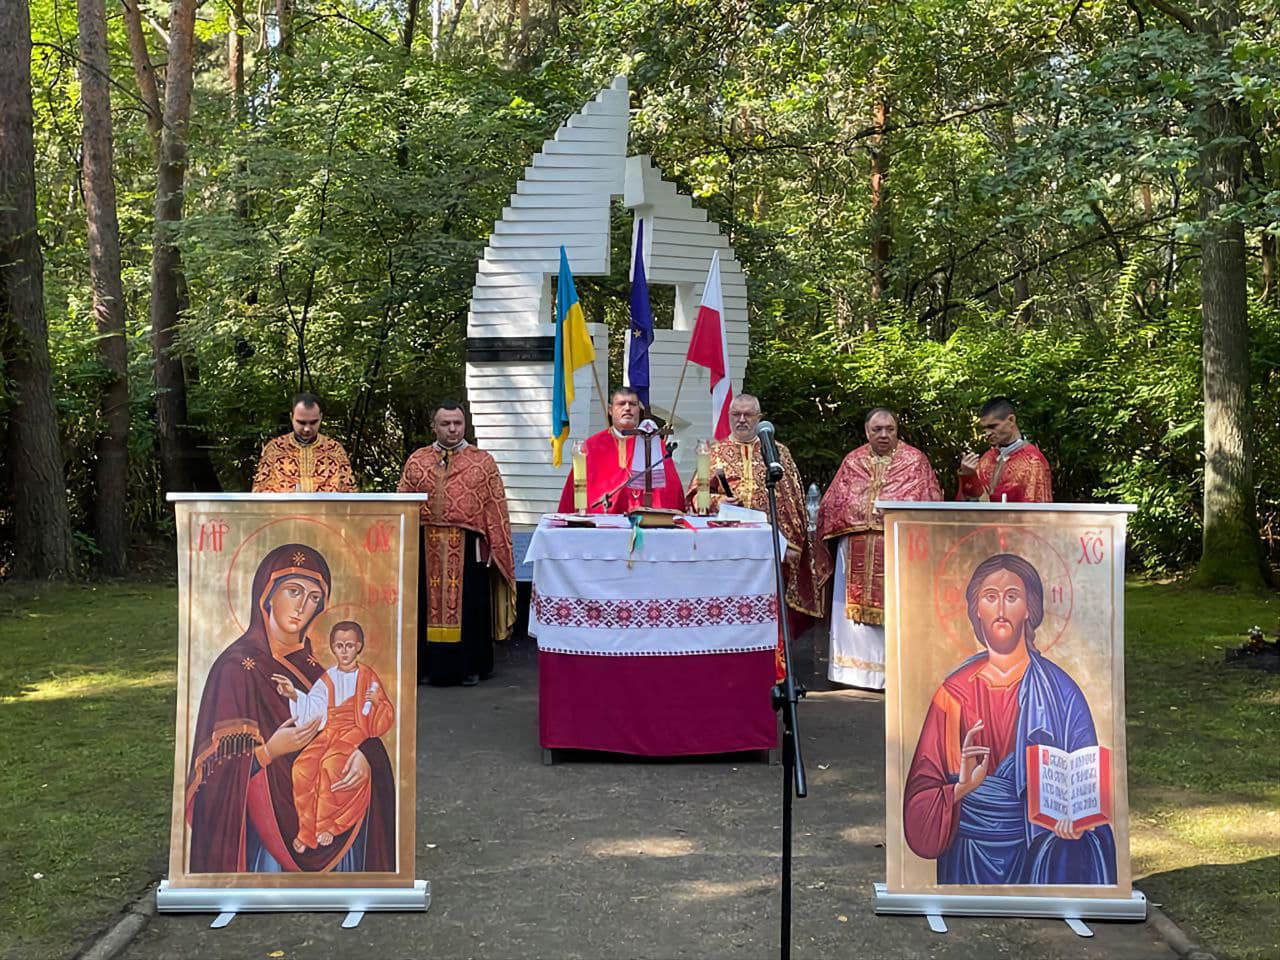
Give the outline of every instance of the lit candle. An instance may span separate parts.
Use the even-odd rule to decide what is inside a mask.
[[[696,481],[695,510],[699,515],[707,515],[710,511],[710,446],[707,440],[704,438],[699,440],[696,450]]]
[[[574,509],[579,514],[587,514],[587,470],[585,448],[583,440],[575,440],[572,446],[572,470],[574,486]]]

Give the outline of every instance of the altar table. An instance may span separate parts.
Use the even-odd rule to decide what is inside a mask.
[[[778,629],[771,529],[766,525],[710,529],[704,520],[689,518],[699,529],[631,529],[625,517],[594,516],[604,526],[591,529],[557,526],[545,517],[533,536],[526,559],[535,565],[528,632],[538,640],[540,744],[544,747],[596,750],[646,756],[672,756],[767,750],[777,746],[777,725],[771,700]]]

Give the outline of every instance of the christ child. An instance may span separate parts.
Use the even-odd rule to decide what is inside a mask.
[[[292,766],[292,783],[299,830],[292,844],[298,854],[319,846],[326,847],[361,822],[369,807],[370,789],[368,778],[355,786],[351,768],[352,756],[366,740],[384,735],[394,721],[394,709],[375,670],[357,659],[365,648],[364,629],[354,621],[342,621],[332,627],[328,642],[337,664],[325,671],[307,693],[300,693],[285,674],[272,674],[279,694],[290,700],[290,714],[300,726],[319,718],[319,733],[297,754]]]

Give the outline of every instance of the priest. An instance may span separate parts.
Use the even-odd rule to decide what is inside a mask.
[[[779,441],[777,445],[785,476],[775,485],[780,529],[789,543],[784,565],[787,607],[792,611],[817,619],[822,618],[821,585],[831,576],[831,559],[825,547],[815,544],[809,533],[803,488],[797,468],[787,447]],[[710,504],[713,514],[723,502],[768,513],[768,504],[765,465],[756,431],[762,416],[760,401],[754,395],[743,393],[735,397],[729,407],[730,437],[712,444],[710,451]],[[697,491],[695,480],[686,490],[686,508],[692,510]]]
[[[430,495],[421,509],[422,544],[419,572],[419,680],[436,685],[475,685],[494,671],[494,641],[508,638],[515,620],[515,574],[511,531],[504,485],[494,458],[465,440],[466,420],[461,404],[447,400],[435,411],[432,420],[435,442],[412,453],[404,467],[397,491]]]
[[[925,453],[899,440],[896,414],[885,408],[873,408],[867,415],[863,426],[868,442],[847,455],[821,502],[818,520],[818,537],[830,544],[835,555],[828,678],[838,683],[870,689],[884,689],[884,533],[882,513],[874,507],[875,500],[936,501],[944,499],[936,477]]]
[[[338,441],[319,432],[323,414],[319,398],[309,392],[294,395],[291,410],[291,432],[270,441],[263,448],[253,481],[252,493],[351,493],[357,490],[353,473],[345,450]]]
[[[968,451],[960,460],[957,500],[1004,502],[1052,502],[1053,498],[1050,466],[1040,450],[1024,437],[1019,427],[1015,408],[1007,397],[1000,396],[988,400],[979,411],[978,426],[990,447],[980,456]]]
[[[641,424],[642,404],[636,391],[628,387],[620,387],[611,394],[609,411],[611,426],[585,440],[588,512],[624,514],[645,506],[646,466],[651,467],[652,507],[682,511],[684,504],[684,493],[679,475],[662,439],[656,436],[648,439],[649,451],[647,464],[643,438],[633,433]],[[574,511],[573,475],[569,473],[560,499],[558,511],[566,513]]]

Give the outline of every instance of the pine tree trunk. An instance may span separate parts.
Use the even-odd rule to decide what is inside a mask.
[[[1228,209],[1235,203],[1242,180],[1244,153],[1242,144],[1243,118],[1236,104],[1211,103],[1200,158],[1201,213],[1205,221],[1201,245],[1201,274],[1205,456],[1202,555],[1195,578],[1202,585],[1261,586],[1266,578],[1264,555],[1258,528],[1253,480],[1245,233],[1242,221]],[[1219,38],[1238,21],[1238,12],[1226,3],[1213,3],[1205,22]]]
[[[154,138],[159,138],[162,125],[162,111],[154,69],[147,49],[138,0],[121,0],[131,59],[140,95],[147,108],[147,128]]]
[[[886,295],[888,288],[887,271],[890,254],[891,229],[887,180],[889,165],[889,156],[883,145],[883,134],[878,134],[871,139],[870,158],[870,212],[869,219],[870,245],[871,299],[879,301]],[[882,130],[887,122],[888,107],[884,97],[878,97],[873,109],[873,124]]]
[[[154,214],[154,237],[151,279],[151,315],[156,385],[157,426],[164,486],[169,491],[193,490],[193,472],[200,472],[193,462],[198,456],[188,424],[185,371],[174,340],[180,317],[182,284],[180,257],[174,238],[174,227],[182,218],[186,155],[186,132],[192,98],[194,25],[196,0],[173,0],[170,17],[170,40],[163,128],[161,136]]]
[[[98,331],[98,354],[107,373],[100,400],[100,420],[96,443],[94,518],[102,571],[116,577],[126,572],[129,525],[127,497],[130,409],[127,370],[126,322],[113,166],[113,143],[104,0],[78,0],[81,97],[83,120],[83,184],[87,221],[87,241],[95,323]]]
[[[292,0],[276,0],[276,8],[277,26],[279,34],[277,48],[280,54],[285,57],[291,57],[293,50],[292,39],[292,27],[293,9]]]
[[[30,78],[31,32],[26,2],[4,2],[0,4],[0,332],[6,377],[12,385],[6,437],[6,456],[13,507],[14,551],[14,578],[65,578],[73,572],[73,555],[57,417],[53,397],[43,296],[42,257],[36,223],[33,112]]]

